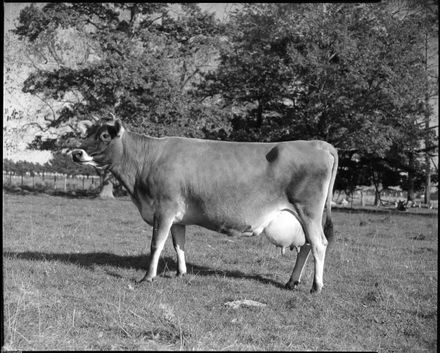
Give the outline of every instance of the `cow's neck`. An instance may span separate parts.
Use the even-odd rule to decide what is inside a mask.
[[[111,171],[116,178],[122,183],[131,196],[134,196],[135,186],[142,182],[140,179],[149,170],[154,157],[157,152],[157,139],[125,131],[122,141],[123,147],[123,154],[120,162],[112,167]]]

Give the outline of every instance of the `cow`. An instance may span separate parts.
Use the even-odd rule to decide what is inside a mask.
[[[333,225],[331,217],[331,201],[338,164],[338,153],[331,144],[319,140],[307,141],[303,140],[267,143],[253,142],[232,142],[179,137],[153,137],[130,132],[119,119],[94,123],[87,121],[80,122],[85,134],[80,147],[70,151],[74,162],[109,170],[126,189],[144,221],[153,227],[150,261],[146,273],[139,282],[146,281],[150,282],[156,277],[159,258],[170,231],[177,256],[177,275],[182,276],[187,272],[185,260],[185,226],[196,225],[232,236],[240,235],[255,236],[264,233],[275,245],[299,249],[294,268],[285,288],[294,289],[299,285],[304,266],[311,251],[314,258],[314,278],[311,292],[320,292],[323,286],[324,260],[327,246],[333,235]]]

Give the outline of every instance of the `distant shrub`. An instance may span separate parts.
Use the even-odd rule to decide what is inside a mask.
[[[37,182],[36,181],[35,186],[34,188],[39,191],[43,191],[48,188],[47,187],[46,183],[43,183]]]

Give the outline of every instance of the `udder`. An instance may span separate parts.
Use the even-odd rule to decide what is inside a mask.
[[[293,213],[287,210],[280,210],[275,216],[269,224],[265,227],[263,232],[272,243],[277,246],[282,248],[289,247],[299,247],[304,245],[306,241],[304,232],[301,225],[298,220],[293,214]]]

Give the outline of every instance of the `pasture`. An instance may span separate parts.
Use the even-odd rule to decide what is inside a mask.
[[[437,348],[438,217],[421,215],[333,212],[337,240],[327,251],[323,294],[311,296],[313,257],[309,258],[300,288],[294,292],[282,288],[292,272],[296,251],[287,251],[284,257],[265,237],[245,238],[232,238],[196,227],[188,227],[186,250],[188,273],[183,279],[174,277],[176,266],[175,254],[170,237],[163,251],[157,278],[154,282],[137,285],[132,281],[143,276],[150,244],[151,230],[143,221],[129,199],[103,201],[84,198],[68,198],[45,195],[17,195],[3,192],[3,232],[4,348],[18,350],[260,350],[355,350],[436,352]],[[226,302],[247,298],[267,305],[263,307],[241,307],[237,309],[225,306]]]

